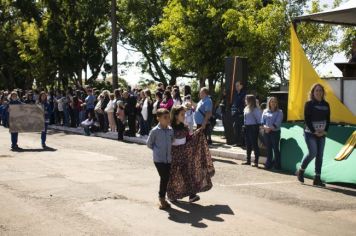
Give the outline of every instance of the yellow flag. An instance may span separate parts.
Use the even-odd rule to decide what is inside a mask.
[[[288,120],[291,121],[304,120],[304,105],[308,98],[309,91],[313,84],[318,83],[324,86],[326,95],[324,99],[329,103],[331,111],[331,122],[341,123],[356,124],[356,117],[337,97],[328,83],[320,78],[306,56],[304,51],[298,39],[293,26],[291,26],[291,73],[289,85],[288,112]]]

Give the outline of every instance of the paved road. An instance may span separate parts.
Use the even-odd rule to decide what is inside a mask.
[[[240,162],[215,158],[216,175],[213,180],[215,185],[211,191],[201,194],[202,200],[196,204],[179,203],[168,212],[157,210],[157,194],[158,176],[152,163],[150,151],[144,146],[135,144],[119,143],[115,141],[98,138],[56,133],[49,135],[48,144],[57,150],[43,153],[39,148],[40,138],[38,134],[20,134],[19,144],[28,151],[17,153],[9,152],[9,135],[5,129],[0,128],[0,235],[166,235],[240,235],[356,235],[356,190],[330,186],[326,189],[314,188],[308,180],[306,185],[299,185],[293,176],[242,166]]]

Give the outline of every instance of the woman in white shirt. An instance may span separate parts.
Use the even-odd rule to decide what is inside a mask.
[[[141,111],[142,119],[143,119],[142,126],[140,131],[140,135],[145,137],[146,136],[148,135],[151,128],[153,114],[152,113],[153,107],[153,103],[150,90],[146,89],[144,92],[144,99]]]
[[[109,97],[110,97],[110,100],[105,109],[105,111],[107,114],[109,123],[109,127],[112,132],[116,132],[117,128],[115,119],[114,115],[115,103],[115,96],[112,92]]]
[[[173,106],[182,105],[182,101],[179,90],[178,88],[174,88],[172,95],[173,99]]]

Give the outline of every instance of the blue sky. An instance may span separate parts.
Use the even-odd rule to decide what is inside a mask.
[[[334,64],[336,62],[346,62],[347,60],[343,54],[335,54],[331,61],[316,68],[319,74],[319,75],[323,76],[327,75],[328,76],[341,76],[341,72],[339,70]],[[149,74],[142,74],[140,68],[135,66],[131,66],[122,77],[126,79],[130,85],[136,85],[141,78],[150,78]],[[118,61],[121,62],[126,61],[135,62],[139,61],[141,57],[141,53],[130,51],[126,49],[130,47],[125,44],[125,48],[123,47],[119,45],[118,50]],[[321,4],[327,4],[331,10],[333,4],[333,0],[320,0]],[[107,58],[107,60],[110,64],[112,61],[112,54],[110,53]],[[119,72],[120,74],[120,67]]]

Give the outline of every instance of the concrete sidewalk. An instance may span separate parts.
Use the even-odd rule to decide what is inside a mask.
[[[213,137],[214,144],[210,146],[210,151],[212,156],[232,159],[239,160],[246,160],[246,151],[242,148],[230,146],[223,143],[222,142],[221,138],[217,138]],[[62,126],[50,125],[48,128],[53,130],[71,133],[80,135],[84,135],[84,131],[82,127],[75,128]],[[101,132],[97,132],[90,135],[94,137],[99,137],[108,139],[117,140],[117,132],[106,132],[108,133]],[[134,143],[146,145],[146,139],[141,137],[132,137],[124,136],[124,141]],[[259,163],[265,163],[266,159],[265,157],[260,157]],[[216,138],[218,140],[216,143]]]

